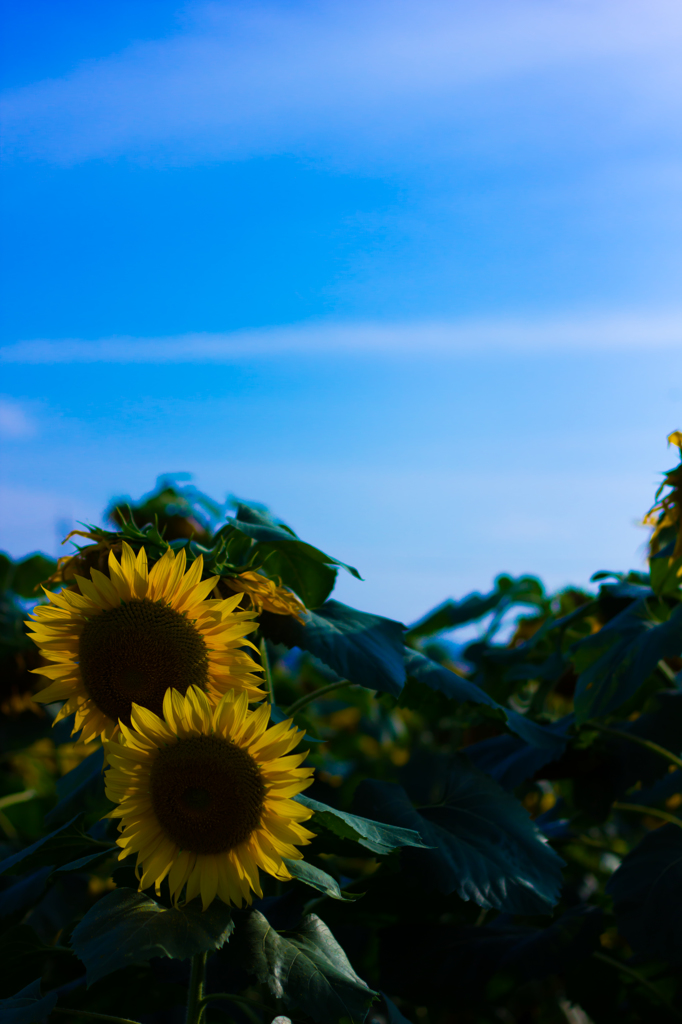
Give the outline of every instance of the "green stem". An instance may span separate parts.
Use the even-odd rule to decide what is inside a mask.
[[[667,822],[675,824],[682,828],[682,819],[659,809],[637,804],[624,803],[617,801],[612,804],[614,809],[644,814],[659,818]]]
[[[138,1024],[138,1022],[125,1018],[77,1009],[55,1008],[50,1013],[56,1014],[76,1016],[96,1020],[111,1022],[111,1024]]]
[[[10,794],[4,797],[0,798],[0,811],[10,806],[32,800],[36,795],[36,791],[32,789]]]
[[[354,685],[348,680],[342,680],[329,684],[300,698],[287,708],[285,712],[286,716],[291,716],[309,704],[317,700],[326,694],[342,687]]]
[[[227,993],[213,993],[204,997],[201,1002],[202,1010],[210,1001],[229,1001],[235,1003],[254,1024],[262,1024],[261,1018],[257,1013],[250,1001],[243,997]]]
[[[268,693],[268,700],[270,704],[274,704],[274,689],[271,668],[267,651],[266,640],[262,636],[259,645],[262,664],[264,671],[266,685]]]
[[[618,738],[628,740],[653,752],[680,768],[682,768],[682,759],[665,748],[654,742],[624,731],[611,728],[595,722],[589,722],[587,728],[593,728],[606,734],[614,736]]]
[[[652,992],[663,1005],[678,1019],[682,1019],[682,1015],[671,1005],[663,994],[657,989],[655,985],[633,968],[626,964],[601,952],[593,952],[593,957],[628,975]]]
[[[207,952],[202,952],[193,955],[191,963],[191,970],[185,1024],[200,1024],[203,1013],[203,1002],[206,968]]]

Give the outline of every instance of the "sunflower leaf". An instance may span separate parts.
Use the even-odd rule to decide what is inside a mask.
[[[403,625],[396,621],[357,610],[334,600],[329,600],[314,612],[308,612],[302,624],[292,617],[263,613],[260,618],[262,628],[267,638],[290,647],[298,647],[311,653],[344,678],[370,689],[385,692],[397,697],[401,693],[406,677],[406,671],[403,659]]]
[[[206,911],[202,912],[200,898],[179,909],[167,909],[149,897],[127,888],[118,888],[101,899],[92,907],[74,930],[72,938],[73,950],[86,966],[88,986],[103,977],[125,966],[158,957],[185,959],[199,952],[216,950],[222,947],[232,933],[234,926],[230,909],[219,900],[215,900]]]
[[[436,805],[415,809],[403,787],[397,784],[366,779],[357,787],[355,799],[359,809],[387,819],[395,825],[419,830],[430,849],[406,850],[402,856],[403,869],[427,885],[445,894],[455,891],[464,900],[472,900],[480,906],[521,914],[544,914],[557,902],[561,885],[563,861],[547,844],[521,804],[494,781],[469,763],[463,755],[456,755],[443,777],[443,795]]]
[[[244,968],[256,976],[261,983],[266,984],[274,998],[283,1000],[285,1006],[298,1008],[320,1024],[334,1024],[343,1020],[359,1024],[365,1020],[372,1002],[378,997],[354,971],[345,954],[326,925],[315,914],[305,917],[297,931],[284,935],[277,933],[259,911],[252,911],[240,933],[240,952]]]
[[[363,893],[350,893],[342,891],[337,881],[330,875],[316,866],[303,860],[294,860],[284,859],[284,862],[294,879],[303,883],[335,899],[346,901],[353,901],[362,897]]]
[[[387,854],[400,847],[409,846],[427,848],[418,831],[383,823],[338,810],[299,793],[294,799],[315,811],[315,817],[307,825],[314,830],[316,825],[321,825],[341,838],[354,840],[360,845],[378,854]]]

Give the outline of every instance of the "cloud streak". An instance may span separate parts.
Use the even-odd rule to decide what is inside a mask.
[[[369,323],[315,323],[223,333],[197,333],[157,338],[115,337],[91,341],[74,339],[23,341],[0,348],[0,364],[108,363],[225,363],[281,355],[337,356],[374,356],[433,355],[442,357],[497,352],[552,354],[556,352],[682,350],[682,310],[645,314],[618,313],[584,318],[541,318],[395,324]]]
[[[560,144],[568,131],[591,134],[593,142],[618,133],[647,132],[668,124],[679,93],[679,7],[671,0],[560,0],[550,5],[534,0],[481,0],[475,6],[463,0],[348,0],[311,5],[291,6],[206,3],[191,5],[186,31],[172,38],[136,44],[109,58],[84,63],[70,75],[8,92],[2,100],[7,152],[64,163],[121,155],[173,162],[231,158],[293,151],[327,154],[344,161],[409,143],[416,159],[423,140],[445,152],[490,146],[490,117],[495,121],[497,138],[533,137],[537,145]]]

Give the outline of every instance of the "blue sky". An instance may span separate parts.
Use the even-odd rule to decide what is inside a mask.
[[[669,0],[489,0],[238,3],[4,1],[3,11],[3,311],[0,338],[3,517],[0,544],[16,556],[36,546],[55,552],[58,533],[78,519],[97,518],[112,492],[142,493],[160,472],[189,470],[208,491],[265,501],[306,538],[359,567],[367,582],[343,580],[338,594],[348,602],[408,620],[447,596],[487,587],[497,571],[541,573],[551,584],[584,583],[593,569],[639,566],[645,533],[636,526],[671,455],[664,435],[682,424],[682,301],[680,293],[680,13]]]

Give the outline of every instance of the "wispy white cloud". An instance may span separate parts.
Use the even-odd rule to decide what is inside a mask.
[[[32,437],[37,433],[37,423],[31,414],[19,403],[11,399],[0,398],[0,438],[7,439],[22,439]]]
[[[0,348],[0,363],[40,364],[61,363],[180,363],[193,362],[222,363],[287,354],[323,356],[344,354],[354,356],[377,354],[398,356],[411,354],[449,356],[501,351],[545,353],[600,350],[617,352],[659,349],[682,351],[682,310],[651,313],[623,313],[579,318],[567,317],[408,323],[315,323],[223,333],[198,333],[156,338],[115,337],[97,340],[26,340]]]
[[[190,6],[185,31],[168,39],[136,44],[108,59],[86,62],[62,79],[45,81],[7,93],[2,101],[7,150],[65,163],[120,154],[178,161],[296,151],[334,154],[340,160],[408,141],[417,155],[419,139],[429,138],[429,150],[498,145],[501,139],[532,136],[539,146],[577,132],[590,135],[593,143],[619,133],[648,132],[670,123],[673,108],[679,107],[681,9],[674,0],[579,0],[478,0],[338,0],[306,5],[199,3]]]

